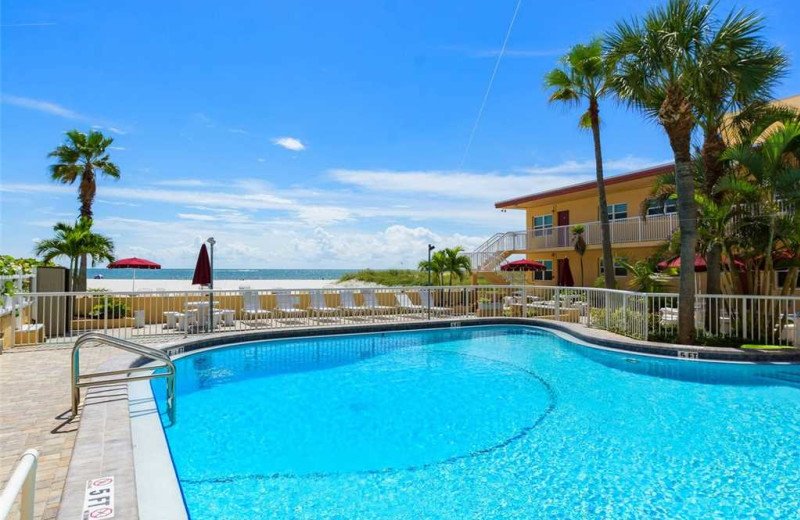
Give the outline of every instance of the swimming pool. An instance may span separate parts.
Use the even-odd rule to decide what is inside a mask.
[[[684,519],[795,518],[800,507],[800,367],[687,362],[592,349],[543,329],[523,326],[485,326],[421,331],[336,336],[247,343],[194,353],[177,360],[178,423],[164,430],[190,517],[195,520],[242,518],[339,519]],[[163,409],[163,380],[152,382],[159,405]]]

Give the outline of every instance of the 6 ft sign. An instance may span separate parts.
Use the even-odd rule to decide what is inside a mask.
[[[114,518],[114,476],[109,476],[86,481],[86,489],[82,516],[80,520],[102,520]]]

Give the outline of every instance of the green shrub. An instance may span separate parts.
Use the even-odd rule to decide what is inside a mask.
[[[110,318],[108,319],[124,318],[127,314],[127,306],[124,301],[112,298],[99,303],[95,304],[89,314],[90,318],[97,319]]]

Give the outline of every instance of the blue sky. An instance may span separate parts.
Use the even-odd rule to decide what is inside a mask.
[[[95,214],[97,229],[115,238],[118,256],[140,256],[159,261],[166,267],[191,267],[203,238],[216,236],[219,267],[410,267],[425,254],[425,243],[473,247],[497,231],[524,228],[520,212],[499,213],[492,205],[497,200],[593,178],[591,135],[577,130],[577,112],[549,106],[541,78],[569,46],[607,30],[615,20],[645,11],[649,3],[636,1],[556,3],[524,0],[468,155],[464,151],[517,0],[475,1],[309,1],[295,2],[119,1],[115,2],[12,0],[2,3],[2,123],[2,190],[2,254],[30,255],[36,239],[47,237],[54,222],[76,218],[76,188],[49,183],[47,153],[62,141],[64,130],[100,128],[115,139],[112,155],[122,170],[122,180],[99,179]],[[602,108],[604,153],[608,173],[621,173],[670,160],[669,144],[656,126],[608,101]],[[788,52],[794,68],[776,91],[778,98],[800,93],[796,4],[784,0],[750,3],[767,17],[769,38]],[[735,4],[720,2],[721,13]]]

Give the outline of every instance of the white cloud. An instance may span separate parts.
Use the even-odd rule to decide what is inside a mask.
[[[197,179],[176,179],[172,180],[157,181],[153,183],[156,185],[163,186],[186,187],[203,187],[220,186],[220,183],[205,181]]]
[[[237,128],[230,128],[227,130],[231,133],[238,134],[247,134],[249,133],[245,130]]]
[[[298,139],[291,137],[280,137],[272,140],[273,144],[277,145],[289,150],[294,151],[300,151],[305,150],[306,146]]]
[[[2,102],[8,104],[41,112],[69,119],[84,121],[89,118],[81,114],[57,104],[49,101],[35,99],[4,94],[2,96]]]
[[[554,189],[575,183],[588,181],[594,178],[595,165],[593,160],[570,160],[557,165],[520,168],[518,174],[503,174],[495,172],[481,173],[453,171],[424,170],[420,171],[366,170],[333,169],[328,172],[339,182],[375,192],[415,193],[435,195],[449,199],[472,199],[486,201],[497,201],[534,192]],[[628,172],[661,163],[647,159],[634,157],[605,161],[606,173]]]
[[[587,174],[595,172],[595,159],[588,159],[586,160],[568,160],[552,166],[539,166],[541,165],[520,168],[519,170],[526,173],[535,174]],[[608,173],[622,173],[644,169],[656,165],[663,164],[669,160],[654,161],[653,159],[637,157],[629,155],[623,158],[603,161],[604,171]]]
[[[265,159],[263,158],[257,158],[257,162],[262,163],[266,162],[265,161]]]
[[[113,150],[121,151],[125,151],[126,149],[125,147],[117,146],[110,146],[109,148]]]
[[[108,130],[116,134],[121,135],[125,135],[128,133],[127,132],[115,127],[110,126],[109,128],[108,126]]]

